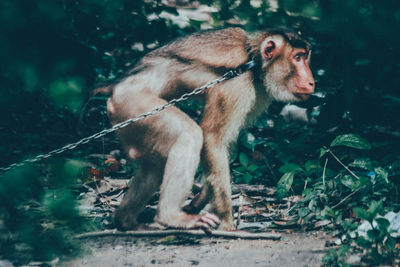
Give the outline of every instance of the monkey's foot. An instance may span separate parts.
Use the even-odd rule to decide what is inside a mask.
[[[215,215],[210,213],[198,214],[194,215],[185,213],[186,212],[181,212],[178,214],[174,214],[167,217],[159,216],[155,219],[163,225],[174,228],[187,229],[202,229],[208,232],[217,227],[220,223],[219,218]]]
[[[134,230],[136,230],[139,226],[136,221],[135,219],[125,218],[126,217],[115,216],[114,219],[114,224],[117,229],[121,231]]]
[[[219,224],[218,230],[227,231],[235,231],[236,229],[236,227],[232,220],[222,220],[220,226]]]

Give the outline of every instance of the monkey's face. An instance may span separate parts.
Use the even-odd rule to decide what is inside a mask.
[[[303,48],[293,48],[282,36],[274,35],[265,39],[261,46],[263,77],[264,85],[268,93],[276,100],[286,102],[295,102],[305,100],[314,92],[314,80],[309,66],[310,56],[310,52]]]

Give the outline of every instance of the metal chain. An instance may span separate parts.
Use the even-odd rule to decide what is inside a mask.
[[[25,160],[21,162],[12,164],[7,167],[0,167],[0,171],[4,172],[8,171],[17,167],[21,167],[25,165],[30,163],[34,163],[40,161],[73,149],[80,145],[85,144],[94,140],[102,137],[110,133],[114,132],[131,124],[138,121],[150,116],[157,114],[165,109],[178,103],[186,100],[192,96],[197,95],[214,86],[222,82],[233,78],[247,71],[255,66],[255,61],[253,60],[242,65],[235,69],[229,71],[219,78],[212,81],[188,93],[183,94],[179,98],[173,99],[169,101],[164,105],[158,107],[148,112],[141,114],[134,118],[129,119],[120,123],[116,124],[110,128],[101,131],[90,136],[84,138],[74,143],[69,144],[62,147],[58,149],[53,150],[45,154],[41,154],[33,158]]]

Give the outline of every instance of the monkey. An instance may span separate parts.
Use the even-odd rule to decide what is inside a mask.
[[[112,86],[112,94],[107,102],[107,110],[109,118],[114,125],[165,104],[170,100],[201,86],[212,80],[218,78],[226,72],[254,59],[255,65],[252,69],[232,79],[223,82],[209,89],[202,94],[205,104],[201,122],[197,123],[175,105],[118,130],[117,134],[129,158],[137,161],[140,167],[114,216],[115,226],[121,230],[135,229],[137,223],[136,218],[155,191],[160,190],[160,196],[155,219],[159,223],[168,227],[185,229],[200,228],[207,229],[234,230],[232,211],[229,162],[230,147],[236,140],[241,129],[250,125],[273,101],[294,102],[305,100],[314,92],[315,83],[309,66],[310,58],[310,44],[292,29],[276,28],[250,33],[239,27],[232,27],[215,30],[207,30],[191,34],[177,39],[144,55],[128,73],[124,78]],[[196,170],[201,161],[203,169],[203,188],[187,207],[182,207],[192,187]],[[209,201],[212,208],[210,213],[199,213]]]

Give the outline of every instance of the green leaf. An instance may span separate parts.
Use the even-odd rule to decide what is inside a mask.
[[[310,210],[314,211],[316,206],[317,206],[317,202],[316,199],[313,199],[309,202],[308,207]]]
[[[255,164],[250,164],[252,165],[248,166],[247,170],[250,172],[252,172],[258,169],[259,167],[259,166]]]
[[[307,189],[303,190],[302,195],[303,197],[307,197],[307,196],[312,194],[313,190],[312,188],[305,188]]]
[[[306,216],[310,213],[310,210],[309,209],[305,207],[302,207],[298,209],[298,214],[300,218],[302,218]]]
[[[252,172],[252,174],[254,178],[258,178],[258,177],[262,176],[263,173],[259,171],[254,171],[256,172]]]
[[[315,164],[315,162],[309,160],[305,163],[304,167],[307,172],[319,170],[319,165],[317,164]]]
[[[236,171],[240,173],[243,173],[247,171],[247,168],[243,166],[238,166],[240,167],[235,168]]]
[[[359,237],[356,239],[356,243],[361,247],[366,248],[370,248],[372,244],[371,243],[371,242],[367,240],[363,237],[359,236],[361,237]]]
[[[247,167],[249,162],[248,156],[244,153],[242,151],[239,155],[239,161],[242,166]]]
[[[396,240],[390,236],[389,237],[388,235],[387,240],[385,244],[386,248],[390,250],[394,249],[396,245]]]
[[[384,169],[380,167],[376,168],[374,170],[377,176],[377,179],[382,180],[383,180],[387,183],[389,183],[388,174],[388,172]]]
[[[360,188],[364,187],[366,185],[370,185],[371,183],[371,181],[369,177],[362,176],[358,177],[361,179],[359,179],[360,183]]]
[[[350,246],[348,245],[343,245],[339,248],[338,253],[340,257],[345,257],[346,255],[346,254],[350,248]]]
[[[334,210],[331,208],[327,206],[321,211],[320,215],[321,213],[321,217],[322,216],[326,218],[333,217],[334,215]]]
[[[371,144],[366,140],[358,135],[354,134],[344,134],[346,135],[341,135],[336,137],[332,142],[330,145],[331,147],[338,146],[344,146],[358,149],[362,149],[367,150],[371,149]]]
[[[385,218],[381,217],[382,218],[376,218],[375,221],[376,221],[378,225],[380,230],[382,231],[384,231],[382,230],[387,231],[389,226],[390,226],[390,222]]]
[[[322,201],[324,203],[328,203],[330,198],[329,198],[327,194],[323,193],[321,193],[319,199],[320,197],[320,201]]]
[[[320,151],[320,156],[318,157],[322,158],[327,152],[327,150],[323,148],[321,148]]]
[[[247,173],[246,174],[240,177],[240,181],[247,184],[253,179],[253,176],[251,174]]]
[[[368,239],[373,242],[374,242],[379,238],[380,232],[379,230],[373,229],[372,230],[368,230],[367,233]]]
[[[293,171],[291,172],[285,173],[278,182],[276,192],[278,199],[282,199],[286,196],[290,189],[292,185],[295,172]]]
[[[354,207],[353,210],[357,217],[368,221],[371,222],[373,218],[370,213],[366,210],[362,208],[358,207]]]
[[[351,167],[353,167],[362,169],[367,170],[371,170],[372,166],[372,163],[370,159],[366,158],[358,158],[360,159],[356,159],[351,163],[348,165]]]
[[[383,209],[383,205],[382,200],[378,201],[372,201],[369,208],[369,213],[371,214],[372,218],[375,218],[377,214],[381,212]]]
[[[283,165],[279,168],[279,171],[283,173],[294,172],[303,171],[303,169],[298,165],[294,163],[287,163]]]
[[[341,183],[352,190],[353,191],[354,191],[358,189],[362,186],[361,181],[350,175],[344,175],[341,179]]]
[[[49,87],[49,94],[52,99],[57,106],[62,107],[67,106],[74,112],[78,112],[82,106],[83,100],[83,89],[85,86],[83,79],[79,77],[74,77],[67,79],[60,79],[51,83]]]
[[[324,263],[329,266],[332,263],[337,263],[338,261],[338,256],[336,250],[332,248],[330,248],[328,253],[323,256],[322,261]]]

